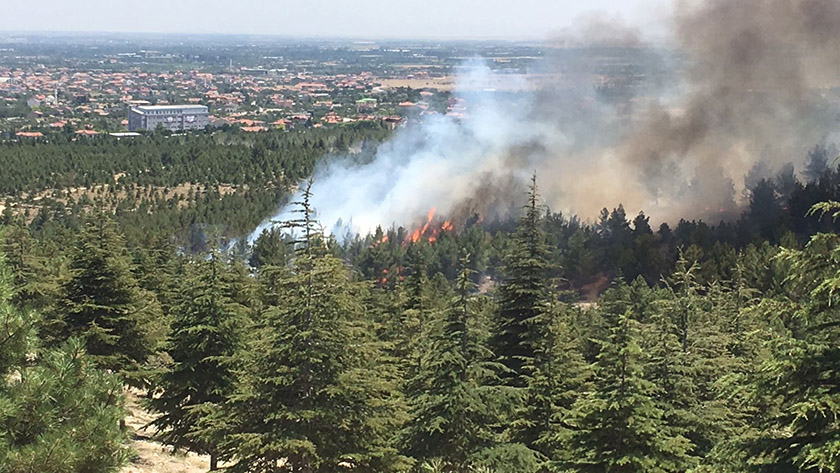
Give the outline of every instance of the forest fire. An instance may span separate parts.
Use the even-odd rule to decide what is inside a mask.
[[[409,234],[404,243],[416,243],[422,240],[426,240],[431,243],[437,240],[438,237],[442,231],[450,231],[454,228],[451,221],[447,220],[439,225],[435,225],[434,216],[435,218],[436,208],[432,207],[428,212],[426,222]]]
[[[455,227],[451,220],[446,220],[441,222],[441,219],[435,219],[436,212],[436,208],[432,207],[428,212],[425,221],[414,229],[407,231],[400,245],[404,247],[411,243],[417,243],[423,241],[434,243],[440,237],[441,233],[453,231]],[[393,238],[399,239],[402,229],[397,233],[393,228],[389,231],[383,232],[379,229],[371,243],[371,247],[386,244]]]

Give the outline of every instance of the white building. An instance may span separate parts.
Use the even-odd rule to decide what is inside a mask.
[[[128,127],[130,131],[141,130],[153,130],[160,126],[173,131],[203,129],[209,124],[209,114],[207,106],[199,105],[166,105],[164,106],[138,106],[130,108],[128,118]]]

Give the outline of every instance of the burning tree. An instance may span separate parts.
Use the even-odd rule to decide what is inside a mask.
[[[436,224],[435,221],[436,208],[432,207],[428,212],[426,221],[423,225],[418,227],[409,234],[406,239],[406,242],[416,243],[424,240],[432,243],[436,241],[441,232],[448,231],[452,231],[454,227],[451,221],[447,220],[440,224]]]

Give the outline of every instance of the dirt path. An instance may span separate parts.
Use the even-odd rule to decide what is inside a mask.
[[[209,469],[209,457],[182,453],[173,454],[170,449],[149,439],[153,432],[150,428],[143,431],[142,427],[152,420],[153,416],[143,409],[139,404],[138,392],[127,392],[127,407],[130,413],[125,423],[133,435],[131,446],[137,454],[136,458],[122,469],[120,473],[206,473]]]

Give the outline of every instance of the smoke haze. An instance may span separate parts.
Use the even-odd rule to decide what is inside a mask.
[[[366,233],[380,226],[415,224],[431,208],[457,222],[477,212],[488,218],[507,216],[520,205],[528,178],[536,171],[542,196],[551,208],[591,219],[603,207],[625,206],[629,213],[642,210],[660,222],[682,217],[718,220],[734,213],[743,203],[744,176],[758,168],[773,173],[790,161],[800,170],[809,148],[833,138],[839,116],[825,98],[840,76],[840,2],[833,0],[709,0],[676,2],[672,21],[674,48],[645,48],[639,31],[612,17],[588,16],[551,38],[532,82],[520,86],[521,94],[485,91],[483,85],[498,84],[500,79],[478,59],[466,65],[455,93],[466,102],[468,117],[462,120],[430,114],[400,130],[379,148],[373,161],[360,165],[348,159],[331,160],[316,171],[313,203],[321,222],[333,233],[342,235],[347,231]],[[604,83],[603,67],[623,67],[631,71],[639,62],[645,73],[626,84]],[[605,100],[605,90],[630,91],[630,100]],[[285,208],[274,220],[287,218]],[[617,63],[605,66],[605,58]]]

